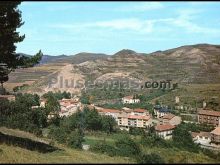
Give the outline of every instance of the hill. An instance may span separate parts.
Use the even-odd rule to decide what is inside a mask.
[[[11,73],[9,81],[6,86],[12,89],[13,83],[26,83],[35,84],[34,87],[44,89],[48,81],[48,77],[60,75],[65,70],[65,66],[70,64],[72,65],[71,69],[65,72],[75,73],[81,76],[84,82],[101,80],[105,81],[113,79],[133,81],[137,81],[143,83],[146,81],[153,81],[172,80],[172,83],[178,83],[179,85],[200,84],[213,84],[220,83],[220,46],[207,44],[200,44],[196,45],[189,45],[163,51],[157,51],[149,54],[141,53],[126,49],[120,51],[111,56],[103,54],[81,53],[71,56],[65,57],[61,60],[56,60],[52,62],[51,61],[46,64],[32,68],[20,70]]]
[[[105,154],[100,154],[89,151],[72,149],[60,144],[55,143],[54,145],[60,149],[52,152],[42,153],[37,151],[33,151],[20,147],[13,145],[8,145],[4,143],[0,143],[0,163],[111,163],[116,164],[120,163],[127,164],[131,164],[137,163],[133,159],[125,157],[116,157],[118,156],[111,157]],[[178,148],[169,148],[149,147],[145,147],[141,147],[144,153],[156,153],[160,155],[164,159],[166,163],[219,163],[215,160],[210,158],[202,153],[194,153],[177,149]],[[11,129],[4,128],[0,130],[0,132],[3,131],[14,136],[24,137],[25,138],[29,138],[33,140],[40,139],[32,134],[23,131]],[[87,141],[91,145],[99,141],[102,141],[103,139],[102,135],[98,135],[94,136],[86,136]],[[106,140],[110,143],[116,139],[113,139],[114,135],[110,135]],[[45,137],[44,140],[45,142]],[[89,137],[89,142],[88,140]]]
[[[36,150],[25,149],[24,147],[19,147],[16,145],[8,145],[3,142],[1,137],[0,146],[0,163],[126,163],[130,163],[135,162],[132,160],[127,158],[121,157],[112,157],[102,154],[98,154],[88,151],[87,151],[72,149],[60,144],[54,144],[55,147],[59,148],[59,150],[43,153]],[[49,139],[36,137],[35,135],[22,131],[15,129],[9,129],[4,127],[0,127],[0,133],[2,133],[15,137],[23,138],[26,142],[28,142],[26,139],[43,142],[50,141]],[[36,143],[35,146],[37,145]]]

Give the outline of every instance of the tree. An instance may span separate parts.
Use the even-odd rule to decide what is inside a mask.
[[[4,67],[5,71],[0,73],[0,82],[2,83],[2,87],[4,82],[8,81],[8,74],[15,69],[21,67],[31,67],[38,63],[41,59],[43,55],[41,51],[40,51],[34,56],[30,57],[15,53],[16,49],[16,45],[15,44],[23,41],[25,37],[25,35],[19,35],[19,32],[15,31],[19,28],[25,23],[22,20],[21,16],[21,12],[18,8],[18,5],[20,5],[21,1],[1,1],[0,4],[0,64],[2,64],[6,66],[7,67]]]
[[[115,119],[111,116],[102,116],[101,119],[102,127],[103,131],[104,131],[108,134],[112,133],[113,132],[115,127],[117,124]]]
[[[48,113],[48,114],[52,112],[53,113],[57,114],[58,112],[59,110],[60,112],[60,105],[58,101],[53,95],[49,95],[47,98],[47,102],[45,107]]]
[[[129,136],[122,136],[124,137],[120,137],[115,143],[115,145],[118,150],[118,154],[121,156],[137,156],[141,151],[141,150],[138,144],[133,141]]]
[[[71,133],[67,139],[67,142],[70,147],[75,148],[82,149],[82,142],[84,142],[84,136],[83,132],[79,129],[76,130],[72,132]]]
[[[189,131],[186,126],[187,125],[181,124],[179,125],[174,129],[173,134],[173,141],[174,145],[180,148],[181,148],[194,152],[198,152],[199,150],[199,149],[198,145],[194,143],[191,135],[189,132]]]

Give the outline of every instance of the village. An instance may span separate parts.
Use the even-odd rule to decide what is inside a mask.
[[[121,101],[125,106],[121,109],[112,109],[100,107],[93,104],[88,105],[80,103],[80,99],[77,95],[69,99],[62,98],[64,99],[59,100],[60,107],[59,114],[60,117],[67,117],[72,115],[78,111],[82,111],[86,106],[90,109],[96,109],[100,115],[105,115],[113,117],[116,122],[119,129],[129,131],[130,128],[137,128],[146,129],[152,127],[154,127],[157,135],[166,140],[172,139],[172,133],[176,127],[178,125],[182,122],[194,122],[190,121],[184,120],[179,116],[172,114],[171,110],[167,106],[155,105],[153,108],[153,114],[149,112],[149,109],[133,108],[134,109],[126,107],[127,104],[133,104],[140,103],[140,99],[135,98],[132,96],[127,96],[122,98]],[[206,104],[207,103],[203,102],[203,108],[198,108],[197,117],[197,124],[205,124],[213,126],[215,128],[210,132],[203,132],[205,131],[197,132],[190,132],[194,143],[200,144],[201,147],[214,150],[220,150],[220,112],[210,109],[206,108]],[[41,97],[39,106],[32,106],[33,110],[40,107],[46,107],[47,99]],[[15,95],[1,95],[0,98],[5,98],[11,101],[15,100]],[[48,114],[48,120],[54,117],[54,113]],[[179,97],[176,97],[174,102],[179,103],[180,101]]]

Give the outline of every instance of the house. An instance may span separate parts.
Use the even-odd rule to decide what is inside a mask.
[[[182,120],[181,121],[181,117],[173,115],[174,114],[168,113],[170,114],[166,114],[162,117],[161,121],[163,121],[160,123],[165,124],[170,124],[176,126],[180,124]]]
[[[149,115],[149,112],[147,110],[138,108],[136,109],[134,109],[131,113],[134,115]]]
[[[128,114],[124,112],[124,113],[119,114],[117,120],[119,126],[121,130],[126,129],[124,130],[129,130],[130,127],[145,128],[149,127],[150,125],[151,127],[152,122],[151,117],[148,115],[136,115]]]
[[[192,137],[193,141],[197,140],[197,134],[198,136],[199,132],[190,132],[190,133]]]
[[[112,109],[108,109],[102,108],[104,109],[99,109],[97,110],[99,114],[104,115],[112,116],[113,118],[117,119],[119,114],[120,114],[121,111],[120,110]]]
[[[122,113],[118,115],[117,122],[118,125],[121,130],[125,130],[129,131],[129,127],[130,127],[128,124],[128,114],[126,113]]]
[[[209,132],[198,132],[200,133],[195,132],[191,132],[192,137],[195,143],[203,145],[207,145],[206,146],[210,144],[211,140],[211,133]]]
[[[220,113],[219,111],[209,110],[201,109],[203,110],[199,110],[198,115],[198,121],[201,125],[203,123],[212,125],[218,127],[216,126],[220,126]]]
[[[45,107],[46,105],[47,99],[43,98],[41,98],[40,101],[40,107]]]
[[[125,104],[130,104],[139,103],[140,101],[140,99],[136,99],[132,96],[127,96],[122,98],[122,103]]]
[[[81,102],[77,101],[79,100],[69,99],[61,99],[63,100],[59,100],[60,108],[59,116],[61,117],[66,116],[71,116],[72,114],[76,113],[78,109],[81,109]]]
[[[158,117],[158,119],[161,118],[167,114],[171,113],[170,112],[170,109],[166,108],[167,107],[155,106],[154,109],[154,113],[157,119]]]
[[[125,107],[124,108],[123,106],[122,111],[128,114],[132,113],[134,111],[132,109]]]
[[[211,143],[213,143],[219,145],[220,143],[220,127],[216,127],[213,131],[210,132],[211,136]]]
[[[156,134],[162,138],[168,140],[166,139],[171,139],[172,138],[172,134],[175,127],[175,126],[168,124],[164,124],[160,125],[160,124],[156,126],[155,127]]]
[[[10,101],[15,101],[15,96],[13,95],[0,95],[0,99],[6,99]]]

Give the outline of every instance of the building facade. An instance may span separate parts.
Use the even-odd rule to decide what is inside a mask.
[[[160,123],[163,124],[170,124],[176,126],[180,124],[181,122],[182,121],[180,116],[176,116],[170,113],[171,114],[165,114],[162,118],[161,120],[160,118]]]
[[[198,115],[198,121],[201,125],[202,123],[211,125],[216,126],[214,127],[220,126],[220,112],[211,110],[206,110],[202,109],[204,110],[199,110]]]
[[[160,119],[158,118],[163,118],[164,115],[165,117],[165,115],[170,113],[170,110],[164,107],[160,107],[156,106],[155,108],[154,106],[154,113],[156,117],[156,118]]]
[[[157,135],[166,140],[171,139],[172,139],[172,134],[175,127],[175,126],[168,124],[164,124],[160,125],[160,124],[156,126],[155,129]]]
[[[140,101],[140,99],[136,99],[132,97],[134,96],[127,96],[122,98],[122,103],[125,104],[130,104],[139,103]]]
[[[216,127],[212,132],[211,130],[211,143],[214,143],[220,145],[220,127]]]

